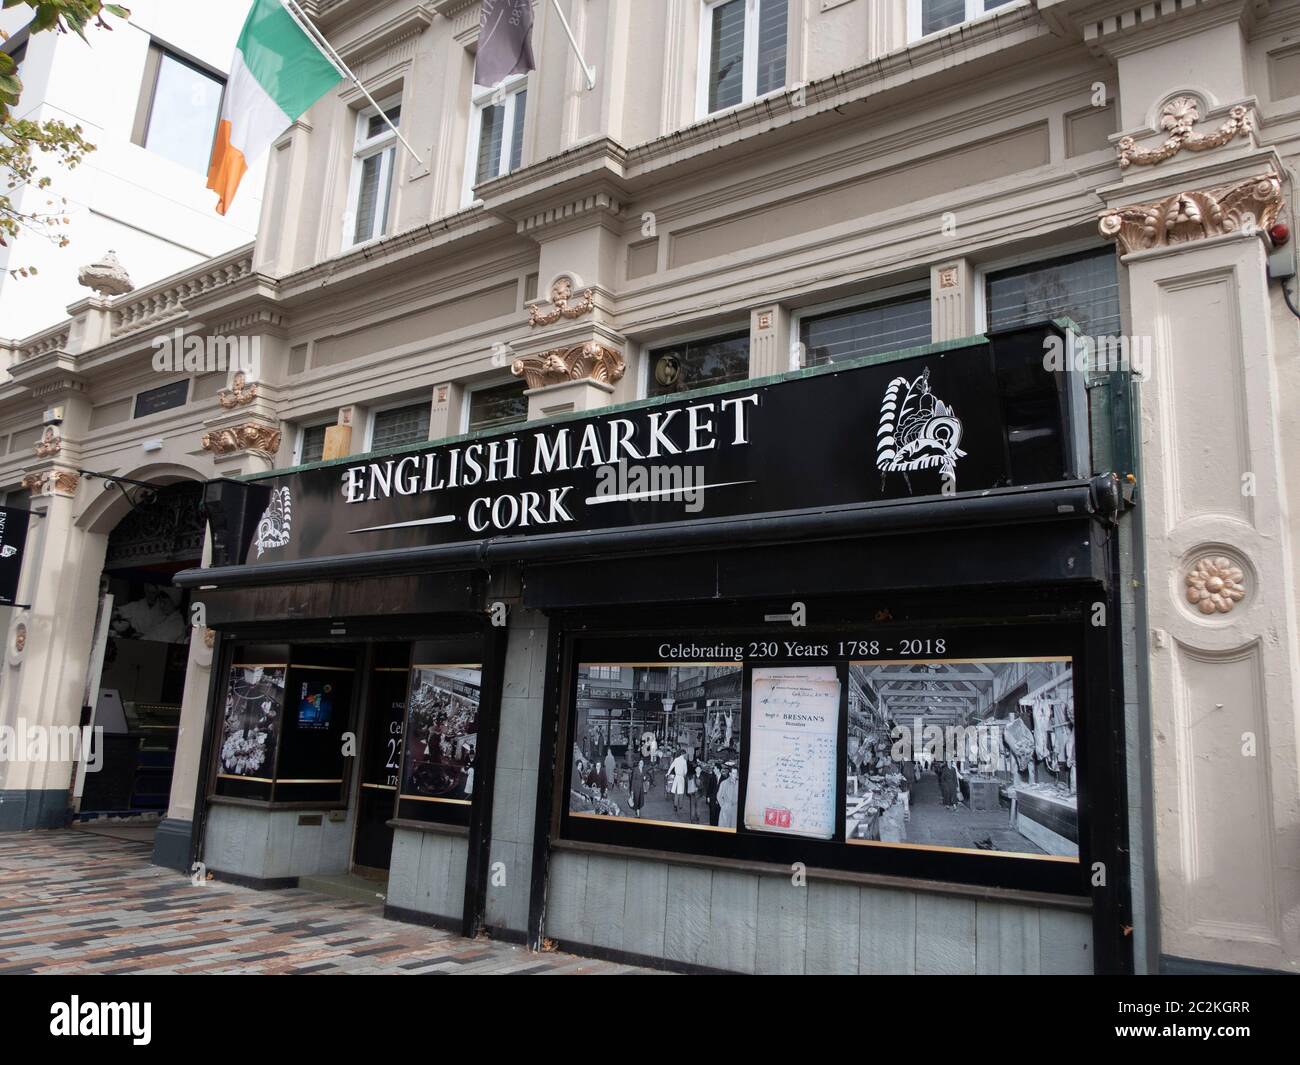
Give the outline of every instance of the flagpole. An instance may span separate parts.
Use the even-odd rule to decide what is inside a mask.
[[[297,0],[280,0],[285,9],[341,76],[353,83],[418,164],[424,166],[424,161],[408,142],[380,105],[375,100],[359,79],[346,64],[324,35],[298,6]]]
[[[554,8],[567,35],[575,55],[579,61],[585,75],[588,91],[594,90],[596,86],[596,71],[594,67],[588,65],[580,49],[579,45],[567,19],[559,4],[559,0],[552,0]]]

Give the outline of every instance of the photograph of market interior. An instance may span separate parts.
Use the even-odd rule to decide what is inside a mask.
[[[405,778],[401,798],[465,802],[472,798],[482,669],[476,667],[429,666],[417,665],[412,670],[407,727]]]
[[[733,831],[736,826],[740,766],[742,669],[736,663],[661,666],[581,665],[578,670],[569,813]]]
[[[1075,752],[1073,672],[1069,659],[1044,661],[897,663],[853,663],[850,668],[846,838],[851,842],[965,849],[1018,855],[1077,859],[1079,838]]]

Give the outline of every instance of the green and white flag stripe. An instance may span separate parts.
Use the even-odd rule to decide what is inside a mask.
[[[234,55],[207,183],[220,197],[218,212],[225,214],[250,163],[268,151],[278,136],[342,79],[342,75],[290,13],[282,0],[254,0]]]

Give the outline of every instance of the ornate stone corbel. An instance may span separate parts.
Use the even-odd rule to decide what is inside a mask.
[[[62,440],[57,428],[53,425],[46,425],[41,437],[34,448],[35,455],[39,458],[50,458],[61,453]]]
[[[258,385],[254,383],[248,383],[245,372],[241,371],[235,374],[232,388],[222,389],[218,394],[218,401],[223,409],[232,410],[242,406],[247,406],[256,400],[258,396]]]
[[[1248,109],[1240,105],[1232,108],[1224,125],[1214,133],[1200,134],[1195,132],[1194,127],[1201,119],[1198,100],[1189,96],[1181,96],[1167,102],[1162,109],[1161,128],[1170,134],[1160,148],[1146,149],[1138,146],[1134,137],[1126,136],[1119,141],[1117,147],[1120,168],[1126,169],[1133,165],[1155,165],[1175,156],[1184,150],[1199,152],[1219,147],[1240,136],[1246,136],[1254,129]]]
[[[576,302],[570,303],[573,293],[574,280],[565,274],[556,279],[550,290],[550,300],[553,310],[543,311],[540,306],[534,305],[529,308],[529,316],[530,326],[535,327],[551,325],[563,319],[574,320],[594,310],[594,292],[587,288]]]
[[[64,469],[55,469],[28,474],[22,479],[21,486],[33,498],[53,495],[71,497],[76,494],[80,481],[80,476],[76,471]]]
[[[281,432],[279,428],[257,423],[247,423],[216,430],[204,435],[201,442],[203,449],[219,456],[249,451],[272,459],[278,451],[281,441]]]
[[[1099,228],[1102,235],[1117,242],[1121,254],[1184,243],[1243,230],[1266,230],[1273,225],[1283,206],[1280,178],[1267,174],[1207,190],[1181,192],[1157,202],[1107,210],[1100,215]]]
[[[622,354],[596,342],[588,342],[566,349],[557,349],[517,359],[512,363],[512,373],[517,377],[523,377],[529,389],[543,388],[552,385],[587,379],[612,386],[622,379],[627,369]]]

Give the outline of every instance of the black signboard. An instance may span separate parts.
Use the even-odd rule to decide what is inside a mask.
[[[228,561],[253,565],[507,538],[962,494],[1015,485],[1058,482],[1087,475],[1086,447],[1080,443],[1082,384],[1074,373],[1052,369],[1044,353],[1059,331],[1041,326],[966,345],[938,345],[902,356],[818,369],[766,384],[736,383],[671,401],[651,400],[584,418],[566,418],[257,479],[250,483],[261,515]]]
[[[0,507],[0,606],[14,606],[16,600],[30,516],[28,511]]]
[[[189,381],[185,379],[137,394],[133,415],[136,419],[182,406],[187,402]]]

